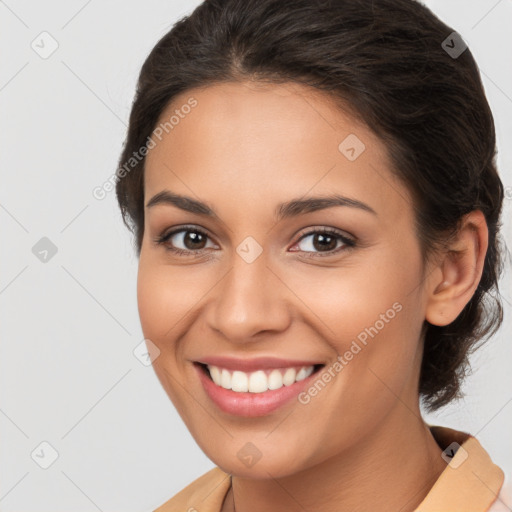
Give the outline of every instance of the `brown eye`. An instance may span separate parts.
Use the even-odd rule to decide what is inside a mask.
[[[323,229],[318,229],[305,234],[301,238],[294,247],[299,247],[298,251],[309,253],[308,256],[328,256],[349,248],[355,247],[355,242],[347,237],[332,229]]]
[[[186,247],[187,249],[194,250],[205,248],[204,247],[206,241],[206,237],[201,233],[187,230],[182,238],[182,242]]]
[[[182,227],[182,228],[174,230],[159,237],[155,240],[157,244],[164,245],[167,250],[180,254],[187,255],[203,251],[206,247],[209,237],[205,232],[197,228],[189,227]]]
[[[327,235],[322,233],[318,233],[314,235],[312,244],[314,248],[320,251],[327,250],[332,250],[336,248],[338,242],[337,238],[331,235]]]

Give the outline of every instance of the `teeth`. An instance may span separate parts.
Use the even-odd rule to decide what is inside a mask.
[[[248,381],[248,389],[243,391],[247,391],[257,393],[265,391],[268,389],[267,377],[264,371],[257,371],[250,374]],[[237,373],[242,373],[241,371]]]
[[[290,367],[285,369],[261,370],[249,373],[241,371],[231,371],[211,365],[206,365],[209,371],[212,379],[218,386],[238,392],[244,392],[261,393],[270,390],[278,389],[284,386],[289,386],[310,376],[313,372],[315,366],[303,367],[298,369]]]
[[[231,388],[233,391],[244,392],[248,392],[248,377],[246,373],[238,371],[234,371],[231,378]]]
[[[226,389],[231,389],[231,375],[228,370],[224,369],[223,369],[221,373],[221,377],[218,385],[222,386]]]
[[[307,368],[304,368],[304,367],[300,369],[295,378],[296,381],[299,381],[304,379],[310,375],[308,372]]]

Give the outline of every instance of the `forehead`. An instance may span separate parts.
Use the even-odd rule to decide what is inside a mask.
[[[266,84],[249,82],[237,83],[228,82],[189,90],[177,96],[161,115],[157,128],[168,126],[162,132],[160,141],[153,136],[156,146],[148,152],[145,169],[145,200],[166,188],[175,192],[203,197],[212,203],[228,197],[232,206],[245,207],[258,196],[260,207],[278,203],[286,197],[338,193],[366,200],[376,210],[404,209],[402,202],[411,203],[406,188],[390,172],[390,163],[385,145],[368,127],[346,112],[339,109],[327,94],[299,84]]]

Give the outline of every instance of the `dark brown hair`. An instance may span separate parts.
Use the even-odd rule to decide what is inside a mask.
[[[143,64],[129,121],[127,137],[119,163],[116,191],[124,222],[135,234],[135,248],[139,256],[144,232],[144,158],[138,158],[127,172],[126,165],[134,153],[145,147],[163,111],[177,95],[192,88],[221,82],[255,80],[273,83],[297,82],[328,93],[345,110],[364,122],[386,145],[396,175],[407,187],[414,199],[416,230],[425,263],[456,234],[463,216],[474,210],[481,210],[487,219],[489,243],[480,283],[472,298],[454,322],[442,327],[424,322],[424,351],[418,392],[428,410],[432,411],[461,396],[461,382],[469,368],[468,355],[500,327],[504,315],[497,286],[502,266],[499,231],[504,190],[495,165],[495,128],[492,114],[485,96],[478,69],[469,48],[456,55],[449,48],[461,49],[462,41],[426,7],[414,0],[206,0],[189,15],[180,19],[156,45]]]

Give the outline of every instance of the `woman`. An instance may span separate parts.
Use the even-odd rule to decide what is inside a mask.
[[[496,502],[505,476],[476,439],[467,433],[425,423],[420,413],[420,400],[432,412],[458,397],[469,351],[495,332],[503,319],[500,301],[484,309],[490,291],[495,289],[501,269],[499,227],[504,188],[495,168],[495,128],[474,59],[460,37],[421,4],[411,0],[362,2],[355,0],[206,0],[159,41],[143,65],[118,174],[117,195],[125,223],[133,230],[139,262],[138,301],[141,324],[158,378],[199,446],[217,466],[160,507],[158,511],[188,510],[229,512],[366,510],[393,511],[485,511]]]

